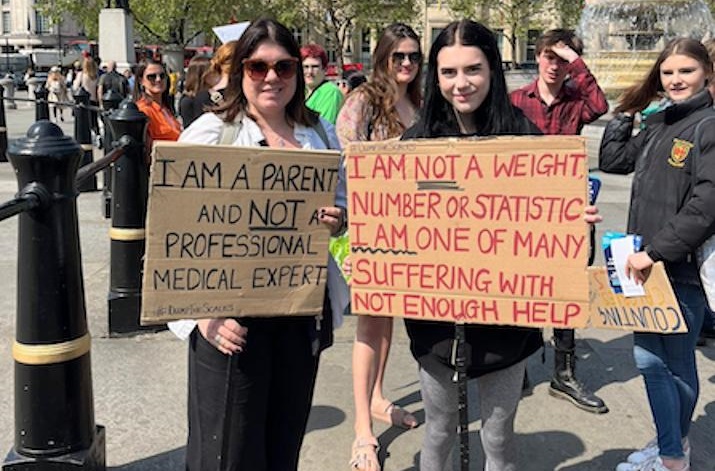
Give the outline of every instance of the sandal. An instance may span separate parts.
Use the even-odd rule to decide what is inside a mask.
[[[352,448],[352,456],[349,464],[352,470],[359,471],[380,471],[380,466],[377,454],[379,447],[378,441],[375,437],[369,436],[371,437],[357,437],[353,443]]]
[[[416,417],[401,407],[391,402],[381,413],[371,411],[371,414],[374,419],[387,423],[387,424],[405,429],[411,429],[419,426]]]

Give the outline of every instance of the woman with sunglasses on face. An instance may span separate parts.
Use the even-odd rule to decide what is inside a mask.
[[[633,353],[636,365],[643,376],[657,435],[645,448],[631,454],[616,469],[620,471],[688,471],[690,451],[688,435],[699,392],[699,385],[695,357],[695,347],[706,310],[706,301],[693,254],[703,242],[715,233],[715,110],[707,87],[713,72],[712,62],[705,47],[695,39],[679,38],[668,43],[645,78],[625,92],[614,112],[619,114],[606,126],[600,147],[599,168],[606,172],[622,174],[634,173],[627,232],[641,235],[644,249],[627,257],[625,272],[640,282],[645,281],[654,262],[663,262],[688,328],[688,333],[667,335],[635,332]],[[657,97],[665,98],[657,112],[648,115],[644,129],[633,137],[633,114],[644,109]]]
[[[399,22],[384,28],[373,54],[372,74],[367,82],[356,89],[349,95],[338,116],[337,125],[338,136],[343,146],[352,141],[375,141],[397,138],[414,122],[421,102],[420,82],[422,57],[418,35],[408,26]],[[386,364],[391,342],[393,327],[393,318],[387,317],[359,316],[353,350],[353,387],[355,406],[355,438],[350,464],[352,468],[361,471],[379,471],[380,466],[376,455],[378,444],[372,430],[372,418],[404,428],[415,428],[418,424],[414,416],[384,397],[382,389]]]
[[[508,135],[541,134],[538,128],[510,103],[495,34],[481,24],[468,20],[450,23],[437,37],[430,50],[427,69],[425,101],[419,121],[403,134],[403,139]],[[543,346],[540,329],[509,326],[479,325],[466,325],[468,378],[477,380],[482,427],[480,433],[485,459],[485,470],[516,471],[516,452],[513,427],[521,392],[527,358]],[[457,439],[458,409],[458,390],[454,378],[456,370],[452,355],[456,344],[454,323],[404,320],[411,345],[411,351],[418,363],[426,427],[420,458],[420,471],[446,471],[452,469],[452,452]],[[587,208],[588,215],[583,218],[588,222],[598,222],[595,208]]]
[[[133,96],[139,110],[148,117],[147,138],[147,148],[151,149],[152,141],[159,140],[177,141],[181,132],[181,126],[171,110],[168,89],[168,77],[162,65],[149,59],[146,59],[139,63],[137,67],[135,87]]]
[[[341,313],[347,303],[340,304],[337,294],[347,300],[347,287],[332,259],[328,261],[328,287],[322,316],[250,317],[199,320],[190,338],[189,355],[189,433],[187,449],[187,471],[216,470],[222,440],[228,440],[228,454],[223,456],[224,469],[236,471],[295,471],[310,409],[320,352],[332,343],[333,312]],[[294,149],[338,149],[339,145],[333,126],[305,107],[303,76],[300,72],[300,51],[289,29],[273,20],[261,19],[253,22],[245,31],[236,45],[223,104],[198,118],[181,135],[180,142]],[[338,207],[325,207],[318,210],[320,220],[335,234],[344,228],[344,210]],[[226,375],[230,355],[237,355],[232,362],[232,403],[229,416],[225,416]],[[341,170],[339,174],[336,204],[346,206],[345,183]],[[223,435],[224,420],[230,420],[230,435]]]

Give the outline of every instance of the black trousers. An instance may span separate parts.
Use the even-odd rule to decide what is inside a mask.
[[[243,353],[234,355],[233,361],[230,415],[226,415],[226,393],[228,356],[221,353],[195,329],[190,339],[189,360],[189,432],[186,456],[186,470],[191,471],[216,471],[222,443],[224,419],[230,419],[230,427],[228,453],[223,457],[224,469],[232,471],[295,471],[311,405],[318,364],[318,356],[313,355],[309,333],[315,322],[313,317],[286,318],[240,318],[239,323],[248,327],[247,344]]]
[[[575,350],[575,331],[572,329],[554,329],[553,332],[554,346],[556,351],[560,352],[573,353]]]
[[[553,337],[555,350],[559,352],[574,353],[576,345],[575,342],[575,331],[572,329],[553,329]],[[595,256],[595,227],[591,224],[590,233],[590,243],[588,263],[589,267],[593,264]]]

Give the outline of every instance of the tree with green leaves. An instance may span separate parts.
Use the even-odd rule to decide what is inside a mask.
[[[341,71],[344,63],[344,51],[353,32],[368,28],[380,28],[397,21],[409,22],[416,18],[418,13],[416,0],[308,0],[304,2],[297,2],[293,0],[284,0],[283,8],[276,8],[279,20],[290,26],[314,32],[319,37],[328,39],[329,45],[335,48],[338,67]]]
[[[516,50],[518,40],[525,38],[529,29],[541,28],[545,26],[538,20],[540,14],[544,12],[546,7],[551,5],[550,0],[504,0],[495,2],[491,0],[449,0],[448,5],[453,15],[458,18],[472,18],[490,25],[490,19],[495,24],[504,25],[504,36],[510,44],[513,66],[518,67]]]
[[[567,29],[575,29],[578,25],[585,4],[585,0],[554,0],[556,10],[559,14],[561,19],[561,23],[560,27]]]

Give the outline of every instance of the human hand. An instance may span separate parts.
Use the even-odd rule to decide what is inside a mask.
[[[349,254],[344,260],[341,269],[344,275],[348,280],[348,284],[350,284],[350,281],[352,273],[352,264],[351,257]]]
[[[330,231],[330,235],[336,235],[343,227],[345,215],[343,209],[339,207],[321,207],[319,210],[319,219]]]
[[[627,260],[625,267],[625,274],[630,278],[634,278],[637,284],[642,284],[647,280],[654,262],[644,250],[630,255]]]
[[[551,47],[551,51],[558,56],[569,63],[573,62],[580,57],[571,47],[561,41]]]
[[[584,208],[584,221],[590,224],[596,224],[601,222],[603,218],[599,213],[598,207],[594,205],[589,205]]]
[[[229,355],[242,352],[246,344],[248,329],[240,325],[235,319],[229,318],[215,318],[211,319],[202,319],[198,321],[198,327],[201,334],[205,339],[223,353]]]

